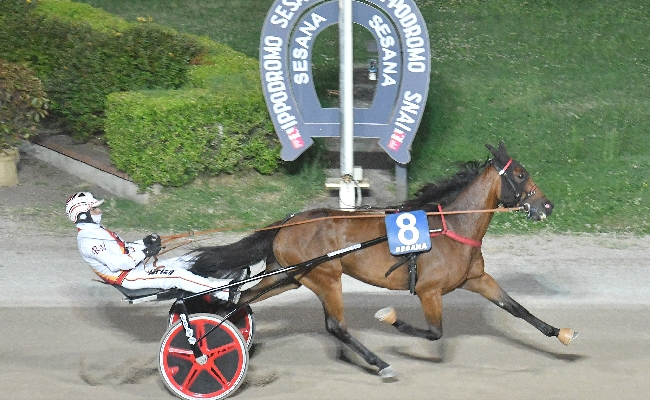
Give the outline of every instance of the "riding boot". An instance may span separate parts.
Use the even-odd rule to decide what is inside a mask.
[[[237,304],[241,296],[241,289],[243,285],[237,285],[229,288],[229,296],[228,301],[233,304]],[[249,271],[248,267],[243,268],[239,276],[230,283],[235,283],[243,281],[249,277]]]

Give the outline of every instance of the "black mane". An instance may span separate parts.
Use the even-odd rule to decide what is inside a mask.
[[[237,242],[227,245],[202,247],[192,251],[194,263],[190,271],[203,276],[214,276],[218,272],[220,277],[226,277],[222,272],[237,270],[264,259],[268,263],[275,261],[273,253],[273,241],[278,229],[273,229],[255,232]],[[435,183],[430,183],[419,189],[414,198],[397,207],[390,207],[405,211],[412,210],[437,211],[438,204],[444,207],[453,201],[484,169],[491,162],[489,160],[483,163],[469,162],[460,164],[460,170],[453,176]],[[282,225],[284,221],[278,221],[268,226]],[[329,215],[327,210],[323,210],[323,216]]]
[[[416,193],[416,197],[407,201],[397,208],[401,210],[414,210],[437,211],[437,205],[445,206],[452,202],[460,193],[464,189],[477,177],[484,168],[488,165],[489,161],[482,163],[473,161],[460,164],[461,169],[453,176],[435,183],[429,183],[420,188]]]

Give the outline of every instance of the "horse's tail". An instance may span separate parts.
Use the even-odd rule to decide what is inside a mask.
[[[274,261],[273,244],[277,229],[272,229],[255,232],[237,242],[231,244],[220,246],[208,246],[199,248],[194,251],[194,263],[190,271],[196,274],[206,276],[210,276],[219,271],[224,272],[230,270],[240,269],[265,259],[267,263]]]

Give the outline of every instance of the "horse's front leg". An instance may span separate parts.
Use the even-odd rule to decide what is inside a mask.
[[[573,339],[577,337],[577,333],[568,328],[559,329],[552,326],[539,319],[533,315],[526,309],[509,296],[496,282],[490,275],[485,272],[478,277],[467,280],[462,286],[462,288],[479,294],[516,317],[523,319],[548,337],[558,337],[559,340],[566,345]]]
[[[429,292],[418,291],[417,294],[420,300],[422,307],[429,329],[427,330],[414,327],[408,323],[397,318],[393,309],[389,307],[378,311],[375,315],[375,317],[395,327],[398,331],[413,336],[431,340],[437,340],[441,338],[443,333],[442,328],[442,295],[440,291],[427,291]]]

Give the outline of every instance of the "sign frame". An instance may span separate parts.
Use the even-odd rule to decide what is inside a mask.
[[[405,164],[410,161],[410,149],[422,117],[428,96],[431,69],[430,62],[430,45],[425,22],[414,0],[353,0],[353,21],[369,30],[377,42],[379,52],[378,63],[378,89],[370,109],[354,109],[354,136],[378,138],[380,146],[398,163]],[[322,108],[317,100],[311,68],[311,53],[316,36],[326,27],[338,23],[338,19],[332,16],[331,10],[338,5],[338,0],[275,0],[267,15],[261,35],[260,48],[260,72],[264,96],[277,134],[282,145],[281,158],[286,161],[294,161],[313,143],[312,137],[340,137],[340,114],[338,108]],[[392,80],[396,91],[379,89],[385,74]],[[400,62],[395,65],[391,64],[396,56]]]

